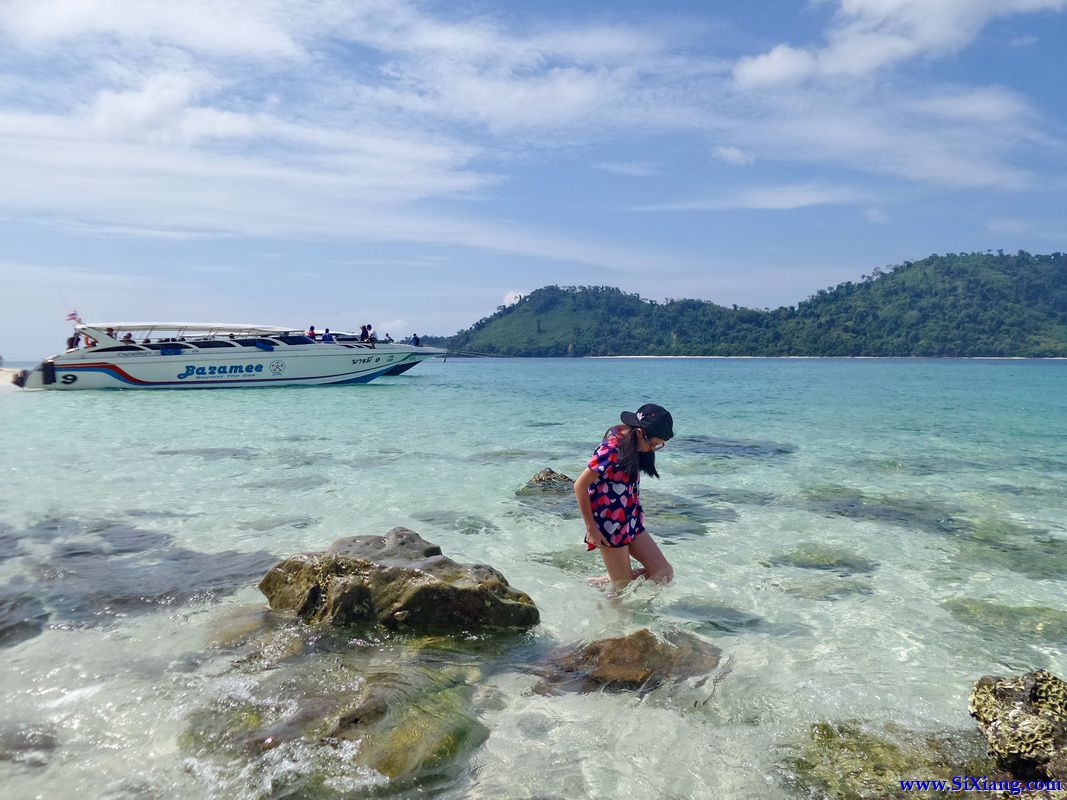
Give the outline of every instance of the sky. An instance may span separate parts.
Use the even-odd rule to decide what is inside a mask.
[[[537,2],[370,0],[0,0],[0,356],[31,360],[61,351],[72,309],[87,321],[228,322],[355,329],[367,322],[395,337],[454,333],[542,285],[611,285],[655,300],[687,297],[762,308],[795,304],[823,288],[933,253],[997,250],[1048,253],[1067,250],[1067,0],[834,0]]]

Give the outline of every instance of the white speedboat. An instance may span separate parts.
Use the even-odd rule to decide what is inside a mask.
[[[17,373],[12,381],[23,388],[64,389],[177,389],[365,383],[387,374],[398,374],[427,358],[446,355],[446,350],[393,343],[348,341],[320,342],[290,328],[250,325],[187,323],[96,323],[76,325],[72,348],[43,362],[38,367]]]

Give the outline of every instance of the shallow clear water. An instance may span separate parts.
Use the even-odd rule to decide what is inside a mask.
[[[1067,675],[1067,623],[984,617],[960,599],[1067,613],[1067,383],[1067,362],[1014,361],[796,360],[458,360],[436,363],[364,386],[191,392],[0,392],[0,545],[0,601],[17,594],[22,606],[0,605],[5,620],[36,616],[39,628],[0,640],[1,720],[35,726],[52,738],[41,758],[0,759],[0,781],[18,797],[269,796],[314,753],[278,752],[251,772],[200,762],[178,746],[188,715],[208,698],[241,691],[241,680],[210,648],[211,630],[242,607],[263,603],[254,579],[263,560],[326,547],[334,538],[410,526],[458,560],[491,563],[540,605],[543,622],[533,638],[542,643],[586,641],[638,630],[683,628],[722,647],[726,661],[715,682],[685,682],[647,693],[540,696],[520,663],[485,676],[475,709],[491,735],[440,797],[784,797],[781,750],[819,720],[893,720],[918,728],[971,728],[965,701],[975,678],[1042,667]],[[602,568],[582,547],[579,520],[520,502],[514,492],[545,465],[574,477],[620,410],[657,401],[675,414],[677,438],[657,459],[663,478],[642,483],[649,528],[676,569],[670,587],[636,585],[614,600],[584,582]],[[91,596],[96,581],[118,596],[158,595],[157,602],[110,603]],[[374,778],[342,769],[333,788],[357,793]],[[803,556],[814,546],[832,550],[837,569],[815,569]],[[128,553],[99,560],[82,546],[131,542]],[[83,565],[80,583],[61,576],[65,562]],[[183,581],[200,588],[197,596],[182,595]]]

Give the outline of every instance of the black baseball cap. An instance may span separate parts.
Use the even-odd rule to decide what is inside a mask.
[[[667,410],[657,404],[645,404],[639,408],[636,413],[627,411],[620,412],[620,421],[627,426],[642,428],[648,437],[669,440],[674,436],[672,416]]]

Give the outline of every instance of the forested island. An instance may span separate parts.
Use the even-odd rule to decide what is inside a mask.
[[[1067,254],[1034,255],[1021,251],[1011,256],[1000,252],[936,255],[914,262],[907,262],[816,293],[799,304],[772,309],[729,307],[698,299],[648,300],[609,286],[543,287],[441,342],[456,351],[517,356],[669,355],[782,356],[1067,357]]]

